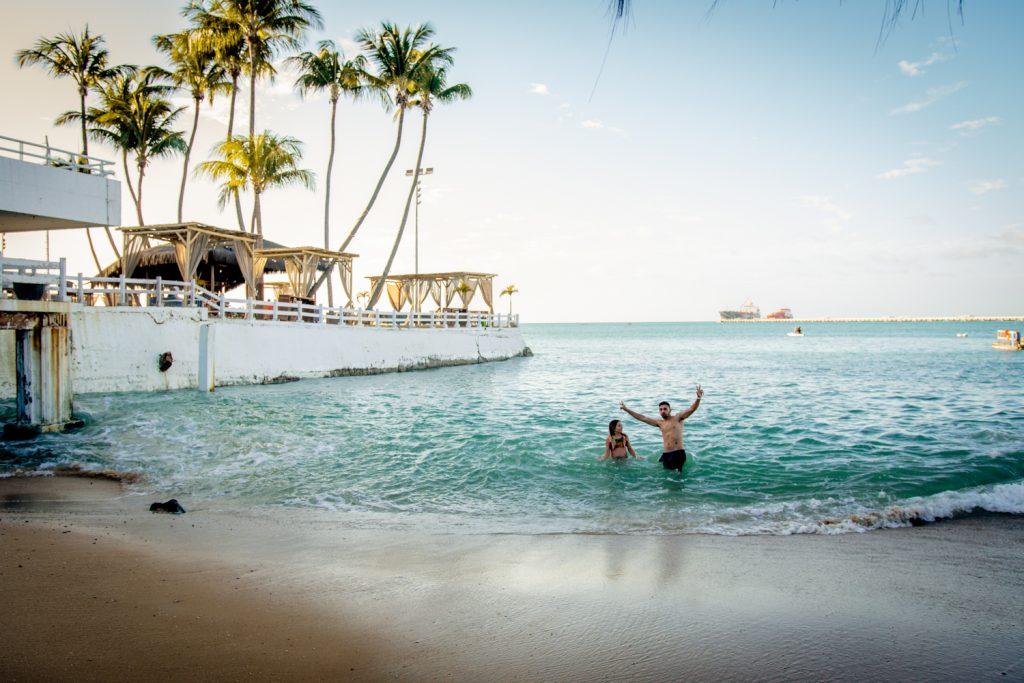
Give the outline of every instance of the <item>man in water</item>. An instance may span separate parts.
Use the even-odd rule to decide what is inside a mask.
[[[625,404],[620,402],[620,408],[634,418],[644,423],[660,428],[663,437],[664,451],[659,461],[663,463],[665,469],[682,471],[686,456],[683,446],[683,427],[682,422],[693,414],[699,406],[704,392],[699,383],[696,387],[696,398],[689,408],[674,415],[671,412],[670,404],[666,401],[659,402],[659,410],[660,420],[647,417],[628,408]]]

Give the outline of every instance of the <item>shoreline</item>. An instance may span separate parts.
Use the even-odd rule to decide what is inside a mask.
[[[826,317],[822,318],[773,318],[737,319],[722,319],[711,322],[732,323],[795,323],[799,324],[816,323],[934,323],[957,322],[964,323],[987,322],[1024,322],[1024,316],[957,316],[913,317],[887,316],[889,317],[863,317],[841,318]]]
[[[98,478],[34,477],[0,479],[0,568],[5,604],[0,623],[9,638],[4,677],[117,680],[182,672],[194,679],[365,680],[509,680],[823,679],[1018,680],[1024,676],[1020,614],[1024,612],[1024,518],[1018,515],[973,516],[916,527],[837,536],[760,536],[458,535],[350,528],[273,512],[219,511],[199,503],[180,517],[148,513],[149,496],[127,495],[119,484]],[[69,662],[62,648],[77,653]]]

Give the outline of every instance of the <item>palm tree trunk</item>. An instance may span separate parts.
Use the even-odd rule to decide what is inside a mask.
[[[385,180],[397,156],[401,143],[404,120],[405,107],[403,105],[399,112],[399,119],[395,145],[392,153],[380,177],[368,204],[358,219],[355,225],[338,250],[344,252],[356,234],[373,206]],[[327,271],[318,278],[311,291],[315,294],[327,277]]]
[[[88,243],[94,262],[97,268],[97,274],[102,271],[102,267],[98,258],[91,235],[91,231],[87,226],[86,232]]]
[[[324,246],[325,250],[330,250],[330,204],[331,182],[336,141],[335,129],[337,102],[337,98],[333,98],[331,104],[330,133],[330,148],[326,179],[324,219]],[[331,278],[333,267],[332,263],[326,271],[328,294],[328,305],[333,308],[333,286]]]
[[[425,143],[428,115],[424,110],[421,133],[421,139],[411,186],[408,195],[399,229],[385,268],[371,295],[368,308],[373,309],[378,301],[401,241],[407,221],[418,181]]]
[[[139,201],[132,182],[128,168],[127,159],[127,149],[122,149],[122,161],[125,179],[127,185],[134,205],[139,213]]]
[[[141,162],[137,165],[139,170],[138,177],[138,200],[136,205],[138,221],[140,226],[145,226],[142,211],[143,185],[145,162]]]
[[[263,232],[262,215],[261,210],[260,193],[254,190],[254,203],[253,222],[254,230],[258,237],[258,241],[262,243]]]
[[[189,140],[184,156],[182,177],[178,204],[177,219],[179,223],[183,222],[183,205],[188,169],[190,155],[194,142],[198,125],[201,100],[197,97],[194,97],[195,112],[192,131]]]
[[[253,192],[254,194],[253,231],[257,233],[257,239],[255,245],[256,248],[263,248],[263,233],[262,218],[260,196],[261,193],[254,188]],[[265,295],[263,274],[262,273],[256,284],[257,292],[257,298],[262,301]]]
[[[83,156],[88,156],[87,124],[86,117],[86,102],[87,90],[84,88],[80,88],[80,112],[82,128],[82,142]]]
[[[232,73],[232,84],[231,99],[229,111],[229,118],[227,132],[227,141],[232,140],[239,75],[238,73]],[[246,230],[239,193],[235,191],[234,196],[234,202],[239,229],[244,232]]]
[[[398,129],[394,148],[367,206],[361,214],[352,230],[339,249],[339,251],[345,251],[364,221],[374,204],[385,180],[397,156],[401,143],[405,109],[403,105],[399,113]]]
[[[249,119],[249,135],[251,140],[254,136],[255,126],[255,95],[256,79],[255,48],[252,41],[252,36],[248,39],[250,58],[250,96]]]

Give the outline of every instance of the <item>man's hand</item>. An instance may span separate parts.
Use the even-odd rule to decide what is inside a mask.
[[[699,400],[703,398],[704,392],[700,384],[696,384],[696,398]]]

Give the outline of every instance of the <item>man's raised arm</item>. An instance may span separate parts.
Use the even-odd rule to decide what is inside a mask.
[[[679,421],[683,421],[693,414],[698,409],[704,392],[700,384],[698,384],[696,388],[696,398],[689,408],[677,414],[676,417]]]
[[[658,426],[658,421],[638,413],[626,407],[624,403],[620,401],[620,409],[624,411],[635,419],[650,425],[653,426]]]

